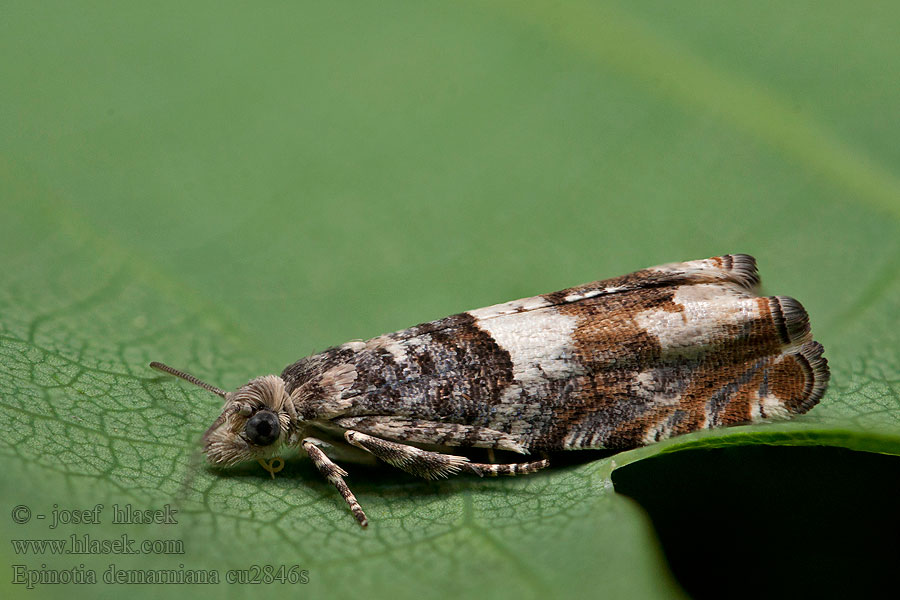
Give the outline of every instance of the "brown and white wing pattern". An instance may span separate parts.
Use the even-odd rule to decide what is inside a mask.
[[[289,366],[282,375],[304,419],[324,419],[348,429],[402,442],[503,448],[518,451],[635,447],[694,430],[801,414],[817,403],[826,389],[829,373],[820,345],[812,339],[806,312],[796,300],[784,296],[760,297],[754,292],[759,281],[753,257],[738,254],[648,268],[625,276],[467,312],[368,340],[344,344]]]

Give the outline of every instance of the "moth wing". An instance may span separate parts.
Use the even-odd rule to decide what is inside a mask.
[[[486,319],[531,311],[561,304],[567,304],[613,294],[648,288],[701,283],[722,284],[749,293],[755,290],[759,283],[759,278],[754,257],[744,254],[731,254],[707,259],[666,264],[640,270],[627,275],[589,283],[552,293],[526,298],[468,311],[468,313],[478,319]]]
[[[369,340],[352,342],[287,368],[282,376],[303,380],[302,370],[321,374],[329,364],[333,369],[352,367],[353,375],[326,403],[309,412],[323,419],[366,418],[372,421],[348,423],[368,433],[403,442],[429,433],[445,435],[444,445],[503,447],[519,451],[638,446],[688,431],[804,412],[820,400],[828,381],[828,369],[820,345],[812,341],[806,312],[796,299],[755,295],[759,279],[753,257],[737,254],[647,268],[628,275],[462,313]],[[462,426],[455,431],[430,431],[431,424]],[[318,389],[310,397],[323,397]]]
[[[513,362],[513,384],[506,389],[501,407],[494,411],[488,426],[501,430],[519,428],[531,448],[557,449],[634,447],[700,429],[803,414],[822,398],[830,376],[821,344],[812,340],[807,312],[797,300],[785,296],[757,297],[759,278],[754,258],[738,254],[648,268],[628,275],[469,312]]]
[[[342,348],[362,349],[380,345],[388,348],[394,341],[410,341],[419,343],[412,338],[418,338],[449,329],[457,329],[460,319],[471,318],[482,320],[536,311],[563,304],[569,304],[625,292],[679,285],[710,283],[729,287],[742,295],[751,294],[759,284],[759,278],[754,257],[744,254],[730,254],[706,259],[665,264],[640,270],[623,276],[593,282],[550,293],[511,301],[472,310],[415,326],[368,340],[355,340],[344,344]]]

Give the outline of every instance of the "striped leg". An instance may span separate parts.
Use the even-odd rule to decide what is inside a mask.
[[[302,440],[302,446],[312,460],[314,464],[329,482],[333,484],[348,504],[352,512],[361,526],[366,527],[368,523],[367,518],[356,498],[342,478],[349,474],[329,459],[321,449],[316,446],[322,442],[315,438],[309,437]]]
[[[368,451],[388,463],[409,473],[428,479],[435,479],[466,471],[482,476],[516,475],[532,473],[549,465],[549,460],[545,458],[538,461],[523,463],[499,464],[472,463],[465,457],[426,451],[416,447],[385,440],[356,431],[347,430],[344,438],[351,444]]]
[[[530,474],[549,466],[549,459],[545,457],[541,460],[522,463],[492,464],[484,463],[468,463],[464,466],[469,470],[481,476],[498,476],[505,475],[510,476]]]

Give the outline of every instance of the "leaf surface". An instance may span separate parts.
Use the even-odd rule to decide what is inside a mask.
[[[898,105],[895,9],[875,2],[866,10],[835,2],[804,11],[778,3],[710,9],[706,3],[540,4],[295,4],[260,7],[226,3],[131,6],[99,2],[7,6],[0,30],[0,77],[6,83],[0,116],[0,265],[0,448],[5,510],[27,504],[34,514],[104,505],[99,524],[4,523],[3,556],[9,566],[95,569],[97,586],[37,585],[37,597],[155,595],[156,587],[102,584],[106,569],[215,569],[224,582],[227,570],[284,565],[309,570],[308,596],[540,598],[557,595],[651,598],[680,597],[644,512],[612,489],[611,470],[643,458],[686,448],[747,444],[822,445],[900,455],[900,252],[899,121],[884,118]],[[274,481],[257,466],[211,471],[198,460],[196,441],[218,413],[217,398],[148,370],[150,360],[162,360],[227,389],[333,344],[391,331],[452,313],[625,273],[647,265],[742,251],[757,256],[766,291],[801,299],[832,368],[832,384],[820,406],[792,422],[707,432],[518,479],[423,482],[387,468],[348,467],[350,484],[370,516],[369,530],[359,530],[335,491],[305,460],[293,457]],[[9,540],[70,536],[183,540],[184,554],[22,555]],[[112,524],[113,505],[142,509],[177,508],[177,525]],[[250,596],[259,586],[219,584],[178,589],[204,596]],[[274,583],[276,590],[297,593],[297,586]]]

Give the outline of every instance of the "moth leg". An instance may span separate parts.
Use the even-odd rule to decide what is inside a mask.
[[[373,466],[379,464],[378,459],[369,452],[348,444],[342,439],[339,441],[335,439],[324,440],[320,438],[310,438],[317,447],[321,450],[334,462],[341,465],[349,463]]]
[[[468,464],[468,459],[464,457],[427,451],[412,446],[385,440],[356,431],[348,430],[343,434],[348,443],[368,451],[380,459],[408,473],[428,479],[438,479],[457,473]]]
[[[329,482],[333,484],[348,504],[352,513],[362,527],[366,527],[368,523],[367,518],[356,498],[342,478],[349,474],[333,462],[327,456],[317,445],[324,443],[316,438],[309,437],[304,439],[301,443],[302,447],[312,459],[313,463]]]
[[[546,456],[540,460],[522,463],[491,464],[485,463],[467,463],[465,468],[481,476],[495,476],[506,475],[510,476],[530,474],[549,466],[549,460]]]
[[[347,430],[353,430],[383,439],[402,439],[408,442],[446,446],[458,446],[501,449],[524,454],[528,453],[516,436],[486,427],[448,423],[381,415],[357,417],[343,417],[334,419],[333,423]]]
[[[366,450],[388,463],[409,473],[428,479],[435,479],[466,471],[482,476],[515,475],[532,473],[549,465],[548,459],[524,463],[496,464],[472,463],[465,457],[427,451],[411,446],[377,438],[357,431],[347,430],[344,435],[349,443]]]

